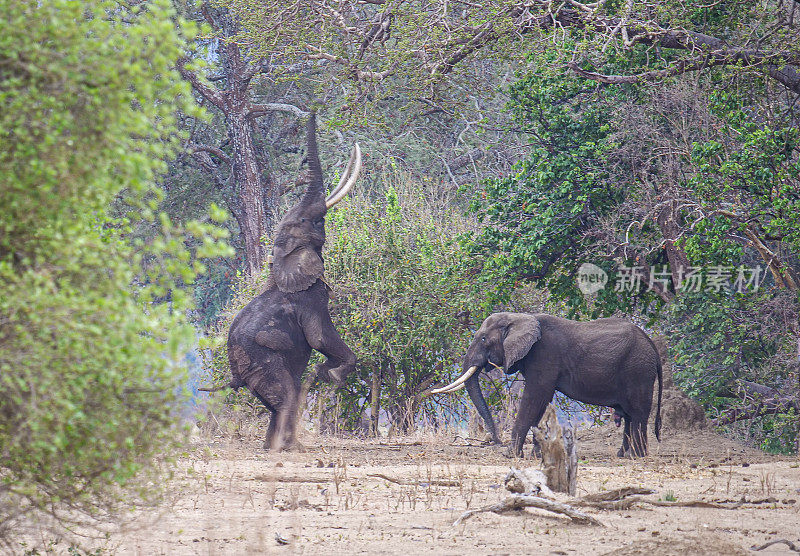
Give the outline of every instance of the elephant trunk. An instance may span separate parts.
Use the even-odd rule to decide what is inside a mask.
[[[311,204],[323,200],[323,193],[324,187],[322,170],[319,157],[316,139],[316,113],[312,112],[307,123],[307,159],[311,172],[311,181],[307,188],[304,196],[302,200],[303,204]]]
[[[478,377],[480,373],[476,372],[469,377],[465,382],[465,386],[471,400],[475,406],[483,420],[486,426],[488,431],[492,437],[492,441],[496,444],[501,444],[493,419],[487,404],[480,388]]]

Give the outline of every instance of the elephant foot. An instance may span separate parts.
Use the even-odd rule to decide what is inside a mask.
[[[509,447],[501,452],[506,458],[513,459],[524,459],[524,455],[521,450],[517,451],[513,447],[509,446]]]
[[[265,441],[262,447],[265,451],[270,452],[289,452],[306,453],[307,451],[306,447],[300,442],[296,440],[280,446],[275,446],[270,443]]]
[[[288,451],[300,453],[306,453],[307,451],[306,447],[300,442],[295,440],[290,444],[284,447],[284,451]]]
[[[342,367],[328,368],[327,363],[319,363],[316,368],[316,373],[318,378],[323,381],[338,387],[344,383],[344,371]]]
[[[626,451],[625,449],[621,447],[618,451],[617,453],[617,457],[620,458],[625,458],[626,456]]]

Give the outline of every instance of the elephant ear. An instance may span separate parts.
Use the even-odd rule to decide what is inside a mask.
[[[279,290],[286,293],[292,293],[308,289],[315,281],[324,275],[324,264],[319,254],[311,247],[303,246],[287,252],[276,246],[273,252],[272,270],[271,274]]]
[[[540,323],[534,315],[518,313],[509,315],[510,321],[503,344],[505,359],[504,365],[506,372],[509,372],[512,366],[518,361],[525,357],[532,347],[534,343],[540,339],[541,335]]]

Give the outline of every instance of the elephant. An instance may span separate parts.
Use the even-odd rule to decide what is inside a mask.
[[[264,444],[266,450],[304,450],[296,438],[295,430],[301,390],[301,378],[308,364],[312,349],[320,352],[327,358],[315,367],[316,376],[330,383],[341,385],[347,374],[355,369],[356,357],[340,336],[331,319],[329,308],[329,287],[324,280],[323,246],[325,242],[325,216],[328,210],[342,199],[355,184],[361,169],[361,153],[359,145],[355,144],[347,167],[334,191],[325,199],[323,177],[316,142],[316,117],[312,112],[307,125],[307,157],[311,172],[311,180],[300,202],[286,213],[276,227],[268,279],[264,291],[247,304],[235,317],[229,329],[227,347],[232,377],[228,385],[214,389],[247,387],[271,414]]]
[[[625,422],[622,446],[617,455],[623,457],[630,452],[635,458],[647,454],[647,423],[651,412],[654,381],[658,379],[658,402],[654,426],[656,438],[660,441],[662,392],[663,386],[661,358],[651,339],[639,328],[625,319],[607,318],[585,322],[569,320],[554,315],[501,312],[487,317],[476,333],[465,355],[461,376],[446,386],[432,390],[432,394],[455,392],[465,386],[495,443],[500,444],[499,436],[478,382],[479,371],[500,366],[508,374],[520,371],[526,379],[517,417],[512,430],[510,454],[520,458],[525,439],[530,428],[538,425],[556,390],[579,402],[612,407]]]

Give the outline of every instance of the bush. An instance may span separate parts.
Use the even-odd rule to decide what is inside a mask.
[[[58,532],[126,515],[132,504],[154,502],[163,491],[165,466],[158,465],[182,440],[176,417],[185,376],[178,362],[196,339],[185,314],[190,297],[177,286],[191,281],[203,266],[184,246],[185,237],[200,241],[196,256],[214,256],[222,252],[214,237],[223,233],[193,221],[180,228],[152,212],[161,192],[153,185],[167,158],[179,145],[173,113],[179,108],[194,113],[187,86],[172,68],[183,48],[168,1],[155,1],[128,9],[115,2],[28,1],[0,0],[0,11],[6,19],[0,45],[0,204],[3,208],[0,259],[0,539],[11,544],[21,522],[53,526]],[[160,231],[152,240],[133,242],[126,235],[132,221],[143,218],[155,220]]]
[[[483,297],[475,291],[472,278],[463,264],[465,253],[458,240],[459,235],[473,232],[474,222],[464,217],[452,201],[438,189],[400,179],[393,179],[382,199],[355,198],[334,212],[329,224],[325,271],[333,289],[332,316],[341,334],[358,358],[358,369],[347,382],[346,393],[342,394],[344,413],[353,425],[369,404],[385,407],[394,425],[404,432],[413,428],[420,409],[427,409],[427,414],[435,419],[439,400],[430,402],[427,408],[420,395],[438,380],[460,371],[460,360],[474,334],[465,322],[470,319],[480,324],[484,316]],[[370,399],[374,387],[379,388],[380,394]]]

